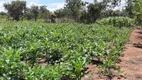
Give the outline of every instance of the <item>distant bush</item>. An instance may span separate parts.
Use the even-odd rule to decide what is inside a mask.
[[[134,19],[132,19],[128,17],[110,17],[108,18],[104,18],[96,21],[96,23],[103,25],[111,25],[115,27],[131,27],[135,25],[135,23]]]

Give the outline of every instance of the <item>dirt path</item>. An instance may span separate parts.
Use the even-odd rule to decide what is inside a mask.
[[[120,58],[121,62],[119,63],[118,64],[123,72],[122,75],[123,73],[124,77],[120,77],[122,78],[116,76],[116,78],[115,76],[112,80],[142,80],[142,28],[136,28],[138,29],[133,30],[131,34],[130,35],[129,43],[125,45],[125,49],[123,53],[124,55]],[[87,74],[84,78],[81,79],[84,80],[111,80],[109,79],[106,77],[101,77],[97,75],[99,74],[97,74],[99,70],[98,69],[96,65],[89,65],[88,67],[91,72],[92,73]]]
[[[142,27],[141,29],[139,28],[138,28],[134,30],[133,31],[130,36],[130,40],[128,44],[125,46],[126,48],[124,52],[123,51],[124,56],[120,58],[121,60],[120,64],[119,65],[122,71],[124,71],[125,74],[126,72],[126,79],[118,79],[121,80],[142,80]]]

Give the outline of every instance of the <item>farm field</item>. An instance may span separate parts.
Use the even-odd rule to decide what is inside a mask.
[[[86,68],[87,70],[87,65],[91,64],[91,61],[95,59],[96,60],[100,62],[102,64],[99,64],[100,68],[101,74],[108,76],[111,75],[111,69],[118,70],[119,72],[119,68],[115,65],[119,60],[119,58],[122,54],[123,48],[124,50],[124,45],[128,42],[130,33],[133,29],[130,27],[116,27],[113,25],[104,25],[95,23],[90,25],[84,24],[75,23],[49,24],[44,23],[26,22],[1,22],[0,25],[0,79],[3,80],[43,80],[80,80],[84,75]]]
[[[0,80],[142,80],[142,54],[142,0],[0,0]]]

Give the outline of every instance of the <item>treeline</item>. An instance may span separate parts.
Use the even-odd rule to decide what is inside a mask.
[[[5,3],[4,6],[7,11],[7,13],[1,12],[0,15],[4,16],[5,14],[8,18],[9,19],[15,20],[17,21],[26,19],[27,20],[33,20],[37,21],[37,19],[41,19],[45,21],[43,22],[53,22],[51,23],[60,22],[77,22],[88,23],[92,23],[96,21],[97,19],[102,18],[110,17],[115,16],[126,16],[132,18],[136,18],[136,20],[140,20],[139,23],[141,20],[141,4],[138,4],[142,2],[141,0],[126,0],[126,6],[121,10],[114,10],[114,8],[120,5],[121,1],[122,0],[103,0],[98,2],[98,0],[94,0],[94,3],[91,3],[85,2],[81,0],[65,0],[66,3],[64,7],[65,8],[59,9],[53,12],[49,11],[45,5],[41,6],[32,5],[30,8],[26,7],[26,1],[22,1],[18,0],[17,1],[13,1],[10,3]]]
[[[12,1],[11,3],[7,3],[3,4],[5,8],[7,11],[8,12],[4,14],[4,12],[1,12],[1,15],[6,15],[8,19],[16,20],[17,21],[25,19],[28,20],[33,20],[33,18],[36,22],[38,18],[43,19],[53,19],[51,17],[53,13],[48,10],[47,11],[47,6],[40,6],[32,5],[30,8],[26,7],[26,1],[22,1],[16,0],[18,1]]]

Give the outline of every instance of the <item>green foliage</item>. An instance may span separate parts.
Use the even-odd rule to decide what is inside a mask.
[[[24,79],[29,80],[60,80],[60,79],[62,76],[62,70],[60,66],[56,65],[54,66],[56,67],[52,66],[41,67],[37,68],[39,67],[32,68],[29,68],[27,69],[28,73],[26,74],[26,78]]]
[[[24,79],[25,74],[24,70],[25,66],[24,68],[24,64],[23,61],[22,63],[20,59],[21,57],[18,51],[17,53],[14,49],[10,48],[5,49],[7,48],[1,48],[0,57],[0,79],[5,80],[12,80],[16,79],[21,80],[19,79]]]
[[[33,19],[34,16],[33,15],[31,12],[31,9],[30,8],[26,8],[25,11],[24,16],[23,14],[24,18],[24,19],[29,20]]]
[[[102,2],[99,2],[94,4],[93,3],[88,5],[87,8],[89,9],[87,11],[83,11],[81,17],[80,16],[80,21],[84,23],[93,23],[99,18],[100,18],[102,10],[103,10],[105,6],[104,7]]]
[[[65,79],[74,80],[81,80],[81,77],[84,76],[84,71],[85,69],[92,59],[96,58],[102,62],[103,64],[100,65],[102,70],[105,75],[109,75],[111,73],[109,69],[116,67],[115,64],[118,60],[125,43],[127,42],[128,38],[128,36],[131,30],[128,28],[124,27],[120,29],[121,28],[111,26],[111,25],[104,26],[104,25],[93,24],[89,25],[79,24],[46,24],[42,23],[26,22],[6,22],[0,24],[0,45],[1,43],[0,52],[0,79],[9,79],[16,80],[14,79],[39,80],[67,80]],[[38,58],[46,59],[45,60],[46,67],[42,65],[44,64],[39,63]]]
[[[140,0],[134,0],[134,5],[135,9],[133,11],[135,16],[136,24],[141,25],[142,23],[141,24],[142,20],[142,1]]]
[[[66,16],[66,10],[64,9],[59,9],[55,11],[54,12],[57,18],[61,18]]]
[[[65,7],[69,13],[68,13],[70,17],[71,17],[76,21],[78,21],[80,17],[81,13],[81,11],[80,11],[82,7],[84,4],[84,2],[80,0],[65,0],[67,4],[66,5]]]
[[[38,12],[38,6],[32,5],[31,8],[31,12],[33,15],[36,22],[37,19],[39,10]]]
[[[103,7],[102,2],[94,4],[90,4],[88,7],[88,11],[90,20],[90,22],[94,22],[100,17],[101,13],[101,12],[104,8],[104,5]]]
[[[133,18],[134,16],[133,12],[134,8],[134,4],[133,0],[127,0],[126,12],[128,16],[128,17]]]
[[[106,10],[101,12],[101,18],[116,17],[124,17],[128,16],[128,14],[125,9],[121,9],[123,10],[114,10],[116,11],[112,10]]]
[[[126,17],[111,17],[107,18],[104,18],[97,21],[96,22],[96,23],[106,25],[111,25],[115,27],[131,27],[135,26],[135,23],[134,19],[133,19]]]
[[[16,20],[19,21],[21,16],[23,15],[24,10],[26,7],[26,1],[22,1],[16,0],[17,1],[13,1],[10,3],[5,3],[4,6],[6,10],[8,10],[9,17],[10,16],[14,19],[12,20]]]
[[[122,0],[104,0],[102,1],[103,3],[106,7],[107,8],[113,8],[119,5],[121,1]]]

